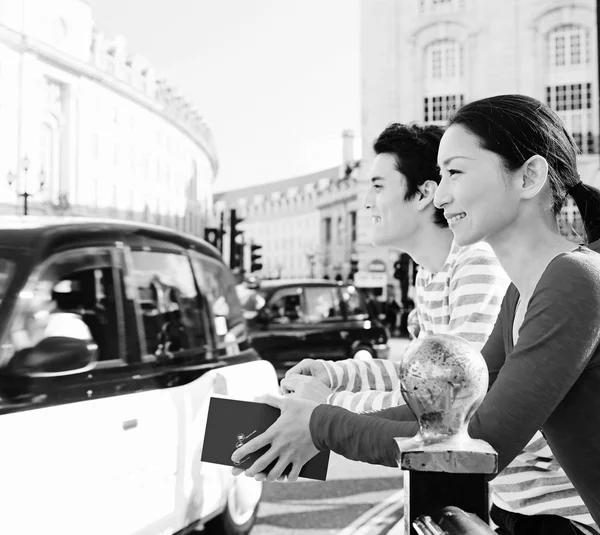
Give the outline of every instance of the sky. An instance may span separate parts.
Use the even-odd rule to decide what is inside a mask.
[[[359,157],[360,111],[359,35],[358,0],[92,0],[92,6],[97,27],[109,35],[119,34],[127,39],[129,51],[146,57],[153,66],[159,78],[165,78],[194,104],[213,132],[219,158],[219,174],[213,186],[216,192],[294,177],[339,165],[342,153],[341,134],[344,129],[353,129],[356,135],[355,156]]]

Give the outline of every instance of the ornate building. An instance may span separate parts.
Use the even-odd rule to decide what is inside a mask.
[[[152,222],[201,235],[207,218],[212,211],[212,185],[218,166],[212,135],[200,116],[189,103],[163,80],[157,79],[151,65],[141,56],[129,54],[123,37],[109,39],[94,27],[92,8],[84,0],[0,0],[0,144],[0,213],[22,213],[28,200],[28,213],[91,215],[126,218]]]
[[[521,0],[361,0],[361,70],[363,162],[361,178],[365,178],[373,159],[371,143],[389,123],[414,121],[443,124],[449,112],[463,103],[490,95],[506,93],[525,93],[545,102],[557,111],[580,146],[579,167],[582,181],[600,186],[598,146],[598,69],[595,1],[535,0],[525,2]],[[387,261],[389,274],[393,269],[389,251],[375,248],[369,243],[368,214],[359,212],[357,252],[368,262],[374,260]],[[570,204],[564,211],[564,232],[574,238],[581,227],[575,208]],[[361,190],[367,187],[367,181],[360,180]]]
[[[245,219],[240,227],[244,232],[244,240],[246,244],[245,271],[249,271],[249,244],[261,245],[263,268],[259,274],[266,278],[324,277],[346,279],[350,273],[352,259],[355,252],[357,211],[359,202],[356,195],[357,182],[352,173],[340,175],[340,167],[335,167],[312,174],[242,189],[225,192],[215,196],[216,220],[223,212],[226,231],[230,210],[235,208],[237,217]],[[229,255],[226,234],[225,245],[225,257]]]

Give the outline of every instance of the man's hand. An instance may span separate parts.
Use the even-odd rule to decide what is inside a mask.
[[[331,385],[329,376],[325,368],[324,364],[313,359],[303,359],[302,361],[291,368],[286,372],[285,377],[287,378],[295,374],[311,376],[317,379],[330,389]]]
[[[314,377],[296,374],[295,375],[287,376],[281,381],[281,391],[285,394],[294,397],[304,399],[318,403],[327,403],[327,397],[331,394],[331,390],[320,381]]]
[[[281,409],[281,414],[277,421],[262,434],[235,450],[231,458],[234,463],[239,462],[247,456],[265,446],[270,445],[269,450],[253,463],[251,467],[245,470],[246,475],[260,481],[272,482],[280,478],[285,469],[291,464],[292,468],[288,476],[288,481],[296,481],[303,466],[318,453],[310,434],[309,424],[312,413],[317,404],[306,400],[265,395],[255,400]],[[277,458],[276,464],[267,475],[263,472]],[[243,471],[238,468],[232,468],[233,475],[239,475]]]

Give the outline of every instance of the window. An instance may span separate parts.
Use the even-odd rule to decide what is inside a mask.
[[[0,305],[2,302],[2,300],[6,294],[8,286],[12,279],[15,269],[15,261],[0,257]]]
[[[450,113],[464,105],[464,95],[445,95],[443,96],[439,96],[425,97],[424,102],[424,121],[429,123],[436,122],[442,122],[446,121]]]
[[[340,245],[344,244],[344,232],[345,228],[344,223],[342,216],[338,216],[337,221],[336,229],[337,233],[337,244]]]
[[[230,270],[223,264],[215,260],[210,259],[191,250],[190,254],[195,274],[202,290],[205,295],[212,310],[215,322],[217,317],[225,318],[225,330],[217,332],[217,342],[220,349],[237,345],[247,340],[247,332],[242,309],[236,290],[236,282]]]
[[[131,308],[124,310],[121,296],[126,302],[122,273],[111,265],[111,251],[90,248],[71,251],[52,257],[30,281],[31,291],[21,292],[21,300],[11,331],[11,340],[16,351],[36,346],[42,340],[50,337],[71,338],[87,341],[96,345],[100,362],[134,358],[138,349],[135,319]]]
[[[351,211],[350,214],[351,236],[351,242],[352,244],[356,243],[357,239],[357,212],[355,211]]]
[[[338,320],[343,319],[343,313],[341,309],[340,297],[337,287],[326,287],[309,287],[305,288],[306,312],[304,319],[305,322],[312,323],[329,320]]]
[[[332,239],[332,232],[331,225],[332,221],[330,217],[327,217],[323,219],[324,224],[324,238],[325,244],[330,244]]]
[[[591,60],[589,42],[589,33],[585,28],[574,25],[563,25],[550,32],[548,45],[549,47],[550,65],[554,68],[564,69],[565,68],[575,67],[589,63]]]
[[[463,47],[457,41],[445,39],[433,42],[427,49],[427,64],[428,68],[427,77],[431,79],[448,79],[462,76],[464,72]]]
[[[581,216],[581,215],[575,203],[571,197],[567,197],[567,200],[565,204],[562,208],[561,213],[557,219],[561,234],[568,239],[576,243],[580,243],[585,240],[585,230]]]
[[[443,39],[432,42],[425,50],[425,63],[426,67],[425,86],[423,105],[423,117],[425,122],[432,123],[441,123],[446,121],[450,113],[464,104],[463,82],[465,73],[464,64],[464,46],[458,41],[451,39]]]
[[[595,86],[596,77],[590,60],[589,31],[584,27],[573,25],[562,25],[549,32],[547,46],[548,68],[546,72],[546,103],[556,111],[563,120],[567,129],[571,132],[582,153],[587,154],[594,153],[596,149],[597,120]]]
[[[182,254],[153,251],[132,251],[134,269],[133,278],[137,287],[141,308],[148,355],[152,355],[159,358],[188,355],[191,349],[205,349],[207,338],[199,300],[189,259]]]
[[[348,316],[354,319],[368,319],[368,312],[366,302],[363,295],[353,286],[348,286],[341,289],[342,295],[342,299],[345,305]]]
[[[275,324],[282,324],[295,323],[301,321],[304,317],[304,313],[302,309],[302,289],[297,287],[282,289],[274,293],[267,305],[267,309],[269,316],[271,322]]]
[[[593,101],[591,83],[580,84],[568,84],[551,86],[547,86],[546,91],[546,101],[549,106],[554,109],[565,123],[566,127],[572,134],[583,154],[595,153],[594,132],[594,121],[592,105]]]

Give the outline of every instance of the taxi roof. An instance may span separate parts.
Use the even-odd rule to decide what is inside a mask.
[[[45,216],[1,216],[0,221],[0,247],[12,247],[39,248],[49,245],[54,241],[67,242],[71,240],[78,242],[85,241],[86,237],[100,238],[104,237],[118,239],[118,236],[143,236],[153,239],[165,240],[183,247],[192,247],[202,253],[217,259],[221,261],[221,255],[217,249],[204,240],[190,234],[173,230],[165,227],[142,222],[105,218]]]

